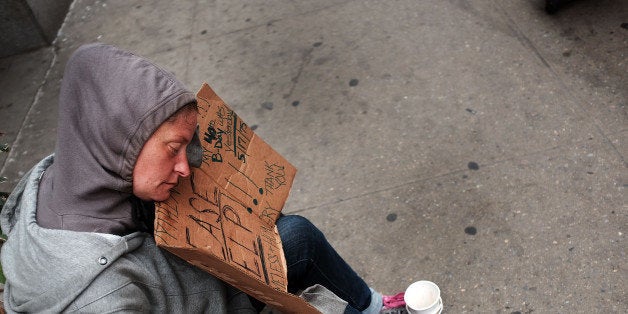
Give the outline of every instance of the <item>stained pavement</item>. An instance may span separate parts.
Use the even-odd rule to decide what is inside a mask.
[[[6,133],[0,140],[11,145],[10,154],[0,154],[0,175],[9,179],[0,185],[0,191],[8,191],[33,164],[54,150],[58,91],[64,65],[72,51],[84,43],[99,41],[117,45],[149,58],[170,70],[195,91],[205,80],[262,137],[300,170],[284,212],[302,214],[316,223],[345,258],[368,283],[388,294],[403,289],[414,280],[429,279],[440,285],[446,313],[486,312],[503,313],[626,313],[628,309],[625,236],[628,222],[625,188],[628,183],[626,136],[628,132],[627,96],[628,6],[623,0],[575,1],[554,15],[545,14],[542,0],[356,1],[325,0],[219,1],[75,1],[53,47],[0,59],[0,131]]]

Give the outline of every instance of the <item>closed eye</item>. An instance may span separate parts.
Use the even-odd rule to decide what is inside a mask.
[[[178,155],[179,151],[180,153],[181,147],[184,145],[180,144],[174,143],[173,144],[169,144],[168,147],[170,151],[173,155],[174,156]]]

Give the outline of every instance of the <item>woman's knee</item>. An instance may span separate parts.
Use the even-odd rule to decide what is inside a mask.
[[[321,231],[311,222],[307,218],[297,215],[286,215],[280,217],[277,221],[277,227],[282,241],[284,245],[289,247],[295,245],[304,246],[311,246],[325,239]]]

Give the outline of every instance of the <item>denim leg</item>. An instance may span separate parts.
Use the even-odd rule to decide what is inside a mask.
[[[325,287],[342,299],[348,302],[352,309],[347,308],[347,312],[356,312],[364,310],[371,304],[371,291],[368,286],[339,255],[328,242],[322,232],[304,217],[295,215],[281,216],[277,221],[277,226],[282,242],[288,269],[288,289],[290,293],[295,293],[315,284],[319,284]]]

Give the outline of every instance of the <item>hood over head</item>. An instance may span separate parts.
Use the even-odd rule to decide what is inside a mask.
[[[119,234],[127,234],[135,230],[131,206],[133,168],[144,143],[163,122],[180,108],[191,102],[195,102],[195,96],[170,73],[158,67],[148,60],[112,46],[101,44],[89,44],[78,48],[67,63],[60,91],[58,123],[54,162],[45,172],[41,182],[38,197],[37,220],[39,225],[46,228]]]

